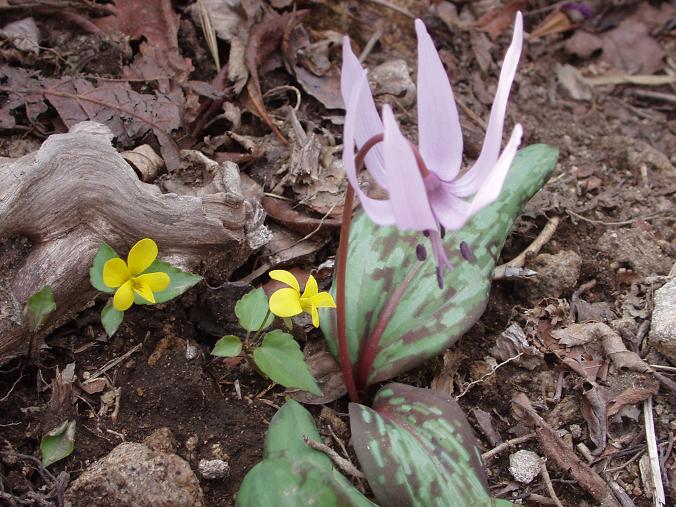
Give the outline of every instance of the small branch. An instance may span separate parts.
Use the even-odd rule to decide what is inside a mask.
[[[662,507],[666,505],[665,493],[663,486],[658,453],[653,416],[652,397],[648,397],[644,402],[643,406],[647,448],[650,461],[650,467],[652,478],[653,496],[653,505],[656,507]]]
[[[485,374],[478,379],[473,381],[466,385],[461,393],[456,396],[456,401],[462,397],[475,385],[483,382],[487,378],[495,373],[497,369],[506,364],[521,357],[523,355],[523,351],[514,356],[507,359],[501,363],[497,364],[491,371]]]
[[[527,248],[515,258],[511,261],[496,267],[493,274],[493,280],[497,280],[507,278],[506,274],[509,268],[522,268],[525,264],[527,257],[537,254],[541,249],[553,236],[560,222],[560,217],[551,217],[541,232]]]
[[[348,460],[340,456],[330,447],[322,443],[309,439],[305,434],[303,437],[304,442],[310,447],[326,454],[334,463],[340,469],[347,474],[357,479],[365,479],[364,474],[360,471]]]
[[[540,472],[550,497],[554,503],[558,507],[563,507],[562,503],[561,503],[556,494],[547,469],[546,464],[546,458],[543,458],[541,462],[541,468]]]
[[[514,447],[519,444],[532,440],[536,437],[536,433],[530,433],[525,435],[511,439],[500,444],[494,448],[482,454],[482,459],[486,461],[494,456],[495,456],[506,450]]]

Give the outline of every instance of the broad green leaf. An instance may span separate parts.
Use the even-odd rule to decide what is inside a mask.
[[[288,388],[299,388],[319,396],[323,395],[306,364],[298,342],[289,334],[279,330],[273,330],[265,335],[261,346],[254,350],[253,359],[259,369],[273,381]]]
[[[29,328],[34,332],[38,331],[42,326],[47,318],[56,308],[53,292],[50,286],[46,285],[38,292],[29,297],[26,304],[25,310]]]
[[[237,507],[296,507],[312,505],[324,507],[368,507],[374,505],[353,487],[345,477],[335,470],[331,461],[325,454],[311,448],[304,443],[303,436],[320,443],[321,439],[310,413],[297,402],[290,400],[273,416],[266,438],[264,449],[264,460],[253,468],[246,476],[241,484],[236,503]]]
[[[392,383],[382,388],[375,397],[373,409],[354,403],[349,405],[352,438],[355,451],[369,484],[380,504],[390,507],[446,507],[489,506],[495,501],[490,497],[477,443],[470,427],[460,407],[452,397],[427,389]]]
[[[430,255],[413,278],[388,323],[376,349],[375,359],[366,383],[370,385],[393,377],[418,365],[451,345],[475,323],[484,311],[491,283],[492,273],[505,240],[522,207],[541,187],[555,168],[559,150],[548,145],[532,145],[517,153],[498,200],[480,212],[457,233],[447,232],[444,242],[446,251],[455,268],[446,273],[443,290],[439,289],[435,274],[435,264]],[[355,219],[351,228],[347,270],[346,297],[346,323],[350,360],[357,369],[359,351],[375,327],[392,293],[417,263],[416,245],[422,243],[430,252],[431,246],[422,234],[402,233],[395,227],[383,227],[373,224],[364,213]],[[332,353],[337,357],[336,311],[321,310],[320,323]],[[459,250],[462,241],[469,245],[475,257],[472,261],[463,260]],[[335,297],[335,280],[332,292]]]
[[[179,296],[202,280],[202,277],[189,272],[184,271],[168,263],[156,260],[151,265],[144,273],[162,272],[166,273],[170,278],[170,284],[165,290],[154,293],[156,304],[164,303]],[[137,294],[135,293],[134,303],[142,305],[147,304],[152,304]]]
[[[75,427],[76,421],[66,420],[63,424],[47,433],[42,437],[40,445],[43,465],[46,467],[68,456],[73,452],[74,448]]]
[[[114,308],[112,302],[109,302],[103,309],[101,313],[101,322],[108,336],[112,337],[119,327],[122,322],[124,318],[124,312],[118,310]]]
[[[254,332],[268,328],[272,323],[274,319],[274,315],[268,311],[268,299],[262,288],[256,288],[245,295],[235,304],[235,312],[241,327],[250,332]]]
[[[105,243],[102,243],[97,252],[90,270],[90,282],[97,290],[108,293],[113,293],[116,289],[108,287],[104,284],[102,274],[103,276],[103,268],[106,262],[111,259],[119,256],[110,246]]]
[[[239,337],[232,335],[226,335],[219,339],[210,354],[219,357],[234,357],[239,355],[242,349],[242,343]]]

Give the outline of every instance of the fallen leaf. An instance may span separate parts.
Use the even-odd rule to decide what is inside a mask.
[[[331,227],[335,228],[340,227],[341,222],[340,220],[328,218],[324,219],[313,218],[308,216],[293,209],[288,201],[266,196],[262,199],[261,203],[269,216],[290,229],[303,234],[308,234],[315,231],[319,232],[322,228]]]
[[[523,10],[525,5],[525,0],[516,0],[505,5],[501,5],[492,9],[478,19],[475,25],[478,28],[488,33],[490,37],[494,40],[502,34],[507,28],[513,24],[517,12]]]
[[[0,36],[8,39],[18,50],[38,54],[40,50],[39,45],[40,32],[35,21],[31,16],[23,19],[8,23],[0,30]]]
[[[611,398],[608,403],[607,416],[611,417],[620,412],[625,407],[635,405],[642,402],[652,396],[656,395],[659,390],[659,382],[655,381],[648,377],[641,379],[642,385],[637,385],[631,386]]]
[[[493,426],[491,414],[477,407],[472,409],[472,413],[476,419],[481,431],[486,437],[493,447],[503,442],[500,435]]]
[[[521,353],[521,357],[511,362],[526,369],[533,370],[543,364],[543,360],[544,354],[528,342],[526,334],[519,324],[513,323],[497,337],[495,346],[490,349],[491,355],[501,362],[505,361],[516,356]]]
[[[596,447],[595,454],[602,452],[606,448],[607,434],[607,408],[609,395],[607,389],[594,382],[587,382],[583,383],[582,404],[582,414],[587,424],[590,438]]]
[[[304,391],[287,391],[290,397],[304,404],[328,404],[342,397],[347,393],[342,372],[340,366],[334,357],[326,348],[326,342],[320,339],[319,344],[312,342],[304,348],[305,360],[311,373],[322,391],[322,396],[317,396]]]
[[[137,39],[144,37],[150,46],[165,48],[178,48],[178,41],[177,37],[179,24],[179,15],[173,9],[171,0],[145,0],[141,2],[134,0],[114,0],[116,14],[92,20],[102,30],[113,36],[121,34]]]

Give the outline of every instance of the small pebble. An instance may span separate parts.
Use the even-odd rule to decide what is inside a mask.
[[[188,361],[192,360],[196,358],[198,354],[198,347],[192,344],[189,343],[186,345],[185,356]]]
[[[573,438],[577,439],[581,438],[582,434],[582,429],[580,425],[578,424],[571,424],[569,427],[570,432]]]
[[[219,459],[210,460],[202,459],[198,465],[199,472],[202,478],[210,480],[215,479],[221,479],[227,477],[230,472],[230,468],[227,462]]]
[[[540,458],[536,453],[528,450],[521,450],[510,455],[510,465],[509,470],[516,481],[526,484],[530,484],[540,472],[541,463]]]

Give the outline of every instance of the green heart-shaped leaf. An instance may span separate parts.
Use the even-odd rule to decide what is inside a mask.
[[[103,309],[101,313],[101,322],[108,336],[112,337],[119,327],[122,322],[124,318],[124,312],[118,310],[114,308],[112,302],[109,302]]]
[[[308,368],[298,342],[289,334],[279,330],[273,330],[265,335],[261,346],[254,350],[253,359],[259,369],[273,381],[289,388],[299,388],[319,396],[322,394]]]
[[[112,293],[116,290],[107,286],[103,281],[103,268],[106,262],[111,259],[119,256],[110,246],[105,243],[102,243],[97,252],[90,270],[90,282],[97,290],[108,293]]]
[[[76,422],[67,420],[63,424],[47,433],[42,437],[40,445],[43,465],[46,467],[70,455],[74,449],[75,428]]]
[[[170,282],[167,288],[162,291],[154,293],[155,300],[155,304],[165,303],[181,295],[202,280],[201,276],[188,272],[182,270],[168,263],[155,260],[144,273],[162,272],[166,273],[170,278]],[[137,294],[135,292],[134,297],[135,304],[143,305],[152,304]]]
[[[382,505],[390,507],[422,507],[443,506],[447,507],[492,506],[494,501],[490,496],[476,440],[462,410],[453,398],[434,391],[393,383],[382,388],[375,397],[373,409],[352,402],[349,407],[353,445],[361,466],[376,497]]]
[[[33,332],[38,331],[42,326],[50,314],[56,310],[56,305],[51,287],[48,285],[28,298],[25,309],[29,327]]]
[[[297,402],[289,399],[272,419],[265,441],[264,452],[265,459],[251,470],[243,480],[236,501],[237,507],[295,507],[312,505],[324,507],[373,507],[374,505],[353,487],[339,472],[334,469],[331,461],[325,454],[311,448],[305,442],[303,436],[320,443],[321,439],[311,415]]]
[[[484,311],[491,283],[492,273],[505,240],[522,207],[541,187],[555,168],[559,150],[548,145],[534,145],[521,150],[517,155],[507,176],[501,194],[495,202],[482,210],[458,232],[446,234],[444,242],[448,257],[455,267],[446,273],[443,290],[439,289],[435,274],[435,263],[431,258],[425,261],[404,292],[375,349],[375,357],[365,383],[369,385],[386,380],[418,365],[451,345],[476,322]],[[402,233],[395,227],[384,227],[373,224],[364,213],[354,220],[351,228],[346,278],[346,325],[350,360],[357,370],[359,354],[374,329],[395,288],[399,286],[418,261],[415,246],[426,241],[422,234]],[[321,315],[321,327],[333,354],[337,357],[336,312],[323,309]],[[465,261],[459,251],[461,242],[466,242],[476,259]],[[335,280],[332,292],[335,297]]]
[[[210,354],[219,357],[234,357],[239,355],[242,349],[242,343],[239,337],[232,335],[226,335],[219,339]]]
[[[268,311],[268,299],[262,288],[256,288],[245,295],[235,304],[235,312],[241,327],[250,332],[254,332],[265,329],[271,325],[274,319],[274,315]]]

